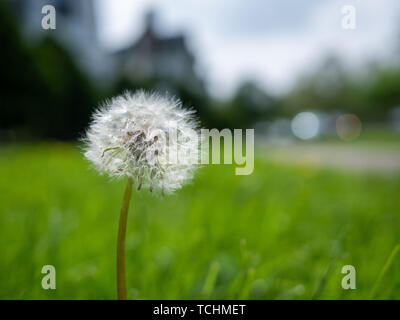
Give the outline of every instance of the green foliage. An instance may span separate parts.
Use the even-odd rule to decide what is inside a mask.
[[[0,53],[0,68],[2,72],[0,79],[0,95],[1,99],[0,116],[0,128],[20,127],[27,125],[27,113],[30,112],[30,108],[35,109],[38,107],[37,101],[34,97],[36,93],[40,90],[41,84],[33,65],[32,57],[23,42],[12,15],[11,16],[2,2],[0,5],[0,27],[2,31],[0,34],[0,39],[2,46]]]
[[[0,83],[1,106],[0,111],[0,129],[13,129],[19,138],[27,139],[40,138],[75,139],[81,135],[87,125],[96,102],[97,95],[86,77],[76,65],[74,60],[65,48],[52,38],[44,38],[30,47],[24,43],[12,17],[1,4],[0,9],[0,26],[3,31],[0,36],[2,47],[0,54],[0,65],[2,72]]]
[[[392,251],[399,242],[400,208],[399,198],[400,182],[399,176],[350,175],[314,167],[292,167],[274,164],[260,158],[256,161],[254,174],[247,176],[235,176],[233,165],[211,165],[203,168],[194,182],[172,196],[164,198],[154,198],[148,191],[134,192],[128,223],[127,240],[127,270],[128,296],[132,299],[214,298],[225,299],[311,299],[318,288],[318,299],[362,299],[368,297]],[[90,169],[76,146],[59,143],[1,147],[0,152],[0,298],[21,299],[116,299],[116,246],[118,217],[124,188],[124,181],[112,181]],[[375,294],[376,299],[400,299],[400,262],[398,254],[386,268]],[[46,291],[41,288],[41,267],[47,264],[55,265],[57,272],[57,289]],[[357,272],[357,290],[343,290],[341,286],[341,267],[348,264],[355,265]]]
[[[89,121],[91,115],[97,103],[95,93],[86,77],[78,68],[72,58],[63,47],[59,45],[56,41],[50,38],[46,38],[39,42],[33,49],[34,62],[39,74],[39,78],[44,82],[44,91],[40,97],[40,106],[37,110],[32,110],[32,114],[29,119],[29,123],[33,126],[32,131],[37,133],[41,132],[40,137],[48,138],[69,139],[75,139],[81,136]]]
[[[269,119],[277,113],[276,107],[277,105],[275,99],[266,93],[253,82],[245,82],[240,86],[232,99],[226,103],[228,105],[220,112],[219,116],[223,119],[226,128],[248,128],[254,125],[256,122]]]
[[[328,57],[323,63],[314,70],[304,75],[296,84],[291,92],[282,97],[282,112],[286,115],[292,116],[301,111],[308,110],[317,110],[329,112],[338,111],[357,114],[363,121],[370,122],[383,122],[387,120],[391,110],[400,105],[400,68],[396,64],[389,67],[378,65],[367,66],[363,72],[357,74],[356,72],[347,70],[340,60],[335,57]]]
[[[388,68],[381,68],[375,71],[374,75],[371,82],[370,89],[368,92],[368,97],[372,102],[372,106],[375,110],[374,115],[379,117],[379,113],[387,114],[392,108],[400,106],[400,66],[392,66]]]

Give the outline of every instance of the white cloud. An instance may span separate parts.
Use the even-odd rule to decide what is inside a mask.
[[[141,33],[143,13],[151,6],[157,9],[163,33],[171,33],[183,30],[188,34],[191,46],[199,60],[198,68],[208,81],[212,93],[219,95],[229,95],[239,83],[248,78],[256,79],[267,88],[277,91],[286,90],[300,73],[312,68],[328,52],[333,51],[345,59],[348,64],[361,63],[372,57],[385,55],[395,45],[392,40],[397,27],[396,20],[400,15],[400,6],[397,0],[354,0],[316,1],[314,5],[302,6],[305,2],[283,0],[279,2],[259,0],[247,8],[241,0],[226,0],[222,1],[206,0],[174,0],[155,0],[151,1],[139,0],[115,0],[111,1],[101,0],[99,6],[101,14],[101,39],[108,48],[116,48],[128,44]],[[346,30],[341,29],[341,5],[353,4],[357,11],[357,30]],[[284,10],[297,10],[300,20],[293,21],[294,15]],[[266,19],[271,19],[268,23],[263,24],[264,11]],[[250,18],[254,15],[254,21]]]
[[[112,50],[123,47],[130,44],[132,40],[138,37],[142,31],[142,27],[141,23],[143,19],[143,14],[146,7],[146,0],[136,0],[132,1],[128,0],[97,0],[95,2],[98,19],[97,25],[100,43],[107,49]]]

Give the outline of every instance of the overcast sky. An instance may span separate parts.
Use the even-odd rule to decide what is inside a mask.
[[[400,34],[400,1],[394,0],[225,0],[96,0],[100,42],[107,50],[115,50],[128,45],[137,39],[143,30],[143,14],[150,8],[154,8],[157,13],[159,31],[165,34],[173,34],[182,31],[187,34],[190,48],[196,57],[198,70],[206,80],[210,92],[218,96],[230,95],[239,83],[247,79],[253,79],[259,82],[264,88],[273,92],[281,92],[289,88],[300,74],[312,68],[331,51],[344,58],[348,64],[358,65],[375,57],[383,59],[392,55],[395,47],[394,37]],[[356,9],[356,30],[342,30],[342,15],[341,10],[343,5],[354,5]]]

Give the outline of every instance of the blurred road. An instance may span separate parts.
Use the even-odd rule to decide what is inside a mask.
[[[332,143],[301,143],[285,146],[278,146],[268,145],[263,147],[266,152],[267,157],[275,161],[290,163],[337,167],[345,169],[364,171],[372,171],[390,173],[400,170],[400,146],[396,145],[359,145],[347,144],[347,145]]]

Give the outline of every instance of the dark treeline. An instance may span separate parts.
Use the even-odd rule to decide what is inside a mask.
[[[277,117],[291,117],[302,110],[341,111],[355,113],[364,121],[387,121],[392,109],[400,105],[400,65],[382,67],[376,64],[362,73],[356,75],[348,73],[338,58],[330,57],[315,70],[301,78],[290,92],[278,97],[270,95],[253,82],[243,83],[232,97],[224,101],[218,101],[209,97],[205,90],[194,90],[182,81],[152,78],[145,81],[134,80],[121,76],[109,87],[99,86],[79,68],[67,49],[53,38],[42,38],[36,42],[27,44],[12,16],[4,5],[0,5],[0,39],[2,46],[0,53],[0,65],[2,72],[0,90],[0,140],[10,140],[55,139],[70,140],[79,138],[87,126],[94,108],[103,100],[127,89],[133,90],[138,88],[153,89],[159,87],[159,83],[167,81],[174,94],[180,97],[186,105],[193,106],[197,109],[203,126],[220,128],[248,128],[260,121],[270,121]]]

